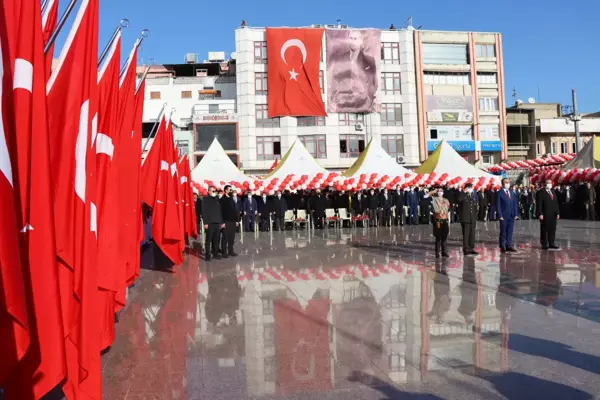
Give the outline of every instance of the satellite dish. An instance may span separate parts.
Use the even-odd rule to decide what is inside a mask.
[[[237,52],[232,52],[230,56],[231,59],[234,60],[237,58]]]
[[[528,99],[528,103],[530,104],[534,104],[536,102],[535,99],[536,98],[531,97],[529,98]]]
[[[520,105],[524,103],[523,100],[519,99],[516,101],[517,105]]]

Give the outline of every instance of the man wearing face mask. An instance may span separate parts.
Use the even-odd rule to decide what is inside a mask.
[[[367,203],[368,208],[369,226],[377,226],[377,211],[379,207],[380,202],[378,197],[375,193],[374,189],[370,189],[369,195]]]
[[[449,217],[450,203],[444,196],[444,190],[439,186],[434,189],[434,195],[432,203],[433,215],[433,234],[436,240],[435,245],[435,250],[436,258],[439,258],[441,252],[441,256],[445,258],[449,257],[446,248],[446,243],[449,232]]]
[[[557,196],[553,189],[552,180],[548,179],[545,184],[545,188],[537,191],[536,198],[536,212],[540,221],[540,241],[543,250],[553,249],[555,250],[560,248],[555,243],[555,237],[557,221],[560,217],[559,212],[559,205]]]
[[[311,204],[311,208],[313,212],[313,219],[314,227],[319,229],[323,229],[323,224],[325,216],[325,211],[327,207],[327,199],[322,195],[321,190],[317,190],[315,196],[312,200]]]
[[[408,225],[418,225],[418,208],[419,202],[418,195],[416,191],[417,189],[413,187],[408,192],[406,198],[406,203],[408,207],[408,215],[407,217]]]
[[[259,221],[259,227],[260,231],[268,231],[270,228],[270,222],[271,206],[268,200],[266,193],[263,193],[261,197],[257,202],[257,206]]]
[[[208,196],[204,197],[202,201],[203,213],[203,218],[205,233],[205,260],[210,261],[212,255],[219,260],[220,256],[218,255],[219,245],[219,240],[220,230],[225,227],[221,209],[221,205],[217,197],[216,187],[212,186],[208,190]]]
[[[286,199],[282,197],[281,192],[277,192],[275,197],[273,200],[273,211],[275,223],[276,227],[274,229],[281,231],[285,230],[285,220],[284,222],[285,213],[287,210],[287,206]]]
[[[230,185],[226,185],[224,189],[224,195],[220,200],[221,207],[224,224],[224,228],[221,243],[221,250],[223,257],[227,258],[227,257],[231,256],[233,257],[237,255],[234,251],[234,243],[237,226],[239,225],[239,214],[236,209],[232,194],[232,189]]]
[[[465,191],[460,193],[458,197],[458,210],[463,236],[463,254],[467,256],[472,255],[479,255],[474,249],[475,245],[475,235],[478,212],[478,198],[473,191],[473,186],[470,182],[465,185]]]
[[[510,180],[506,178],[502,180],[502,188],[496,192],[496,210],[500,225],[499,241],[499,245],[501,252],[516,252],[516,250],[513,246],[513,238],[514,222],[518,217],[518,196],[511,188]]]
[[[254,199],[252,195],[249,191],[242,203],[242,209],[244,218],[245,230],[248,232],[253,232],[255,228],[255,219],[258,212],[257,209],[258,207],[256,199]]]
[[[398,226],[398,225],[403,226],[404,224],[404,216],[405,196],[404,191],[400,188],[400,184],[396,186],[396,191],[393,195],[393,206],[395,210],[395,225]]]
[[[380,199],[381,215],[382,226],[391,226],[391,220],[393,201],[392,196],[388,192],[387,187],[382,192]]]

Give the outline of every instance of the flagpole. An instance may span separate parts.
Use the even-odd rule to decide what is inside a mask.
[[[58,35],[65,24],[70,14],[73,10],[78,0],[71,0],[61,18],[58,22],[55,29],[49,39],[44,48],[44,54],[47,54],[50,49],[54,43]]]
[[[142,149],[142,153],[144,152],[149,142],[156,130],[159,123],[163,115],[163,113],[167,104],[167,102],[165,102],[162,107],[155,122],[155,123],[152,128],[150,134],[146,140]]]
[[[137,95],[142,83],[146,77],[151,65],[148,65],[142,75],[139,81],[135,90],[135,94]]]
[[[147,29],[143,29],[141,32],[140,36],[136,41],[134,49],[137,49],[142,43],[144,39],[150,35],[150,31]],[[120,77],[122,77],[126,70],[129,64],[129,59],[128,62],[123,65],[119,74]]]
[[[108,53],[110,48],[120,32],[122,31],[122,28],[127,28],[131,25],[130,24],[128,19],[124,18],[120,22],[118,26],[117,26],[107,44],[103,50],[99,58],[98,62],[98,66],[100,66],[104,60]]]
[[[51,0],[44,0],[41,6],[41,11],[43,12],[47,6],[50,1]],[[538,97],[539,99],[539,96]]]

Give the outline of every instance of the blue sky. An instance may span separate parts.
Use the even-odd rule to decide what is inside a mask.
[[[506,75],[505,80],[507,102],[512,103],[512,88],[516,88],[519,98],[525,100],[532,96],[539,102],[571,103],[571,88],[577,88],[579,110],[584,111],[600,111],[600,0],[594,0],[503,0],[496,3],[488,0],[437,0],[421,1],[375,0],[368,1],[348,0],[341,1],[321,0],[286,1],[264,0],[245,1],[231,0],[227,2],[188,0],[159,1],[155,0],[100,0],[101,47],[108,39],[120,19],[126,17],[131,21],[131,27],[124,32],[124,55],[128,52],[141,29],[146,28],[152,31],[139,56],[144,60],[152,58],[158,63],[181,63],[185,53],[192,52],[205,59],[208,51],[235,51],[234,30],[244,18],[250,26],[304,26],[316,23],[333,24],[340,18],[344,24],[355,27],[388,28],[391,23],[400,26],[411,15],[415,27],[422,25],[422,29],[443,30],[486,31],[502,33]],[[60,0],[63,9],[67,0]]]

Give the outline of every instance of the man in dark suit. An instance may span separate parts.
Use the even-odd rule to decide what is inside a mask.
[[[253,232],[255,228],[255,220],[258,213],[258,207],[256,199],[252,195],[252,193],[248,192],[246,198],[242,202],[242,211],[244,218],[245,230],[248,232]]]
[[[389,194],[387,188],[385,188],[380,195],[380,199],[381,215],[382,226],[391,226],[391,221],[393,201],[391,194]]]
[[[395,208],[396,220],[395,225],[398,226],[398,225],[403,226],[404,224],[404,213],[405,199],[405,195],[404,191],[400,187],[400,185],[396,185],[396,192],[392,194],[393,202],[393,207]]]
[[[202,201],[203,216],[204,228],[206,232],[205,237],[205,260],[210,261],[212,254],[216,258],[221,258],[218,254],[219,246],[219,240],[220,230],[225,227],[222,216],[221,205],[217,196],[216,188],[211,186],[208,190],[208,196],[204,197]]]
[[[327,200],[322,194],[320,189],[316,191],[316,195],[310,200],[310,209],[313,214],[313,226],[319,229],[323,229],[324,225],[323,224],[325,216],[325,211],[327,207]]]
[[[261,198],[257,202],[257,208],[259,220],[259,227],[260,231],[268,231],[270,228],[270,224],[271,204],[267,197],[266,193],[263,193]]]
[[[473,192],[473,186],[470,182],[465,185],[465,191],[460,193],[458,197],[458,207],[459,219],[461,224],[463,236],[463,255],[479,255],[474,249],[475,245],[475,231],[478,213],[478,198],[477,194]]]
[[[406,196],[406,204],[408,207],[408,215],[407,217],[408,225],[418,225],[418,210],[419,202],[418,195],[415,188],[411,188],[408,192]]]
[[[239,224],[239,213],[236,207],[232,194],[232,189],[230,185],[226,185],[224,189],[224,195],[220,200],[222,215],[225,227],[224,227],[221,245],[221,251],[224,258],[238,256],[233,250],[236,231]]]
[[[499,246],[502,252],[516,252],[516,250],[513,246],[513,238],[514,222],[518,217],[518,195],[510,189],[510,180],[506,178],[502,180],[502,188],[496,192],[496,206],[498,218],[500,223]]]
[[[364,52],[363,32],[356,30],[350,30],[348,36],[348,48],[342,47],[338,50],[328,55],[328,64],[331,65],[330,82],[335,82],[334,86],[329,84],[329,107],[336,112],[355,112],[359,110],[373,110],[376,95],[378,86],[377,65],[374,58]]]
[[[274,215],[274,219],[276,227],[274,229],[281,231],[285,230],[285,213],[287,210],[287,204],[285,199],[280,192],[277,192],[273,200],[273,208],[272,210]]]
[[[536,198],[536,209],[538,217],[540,221],[540,241],[543,250],[552,249],[560,249],[555,243],[555,237],[557,220],[560,219],[558,198],[552,187],[552,180],[548,179],[546,182],[545,188],[537,191]]]

